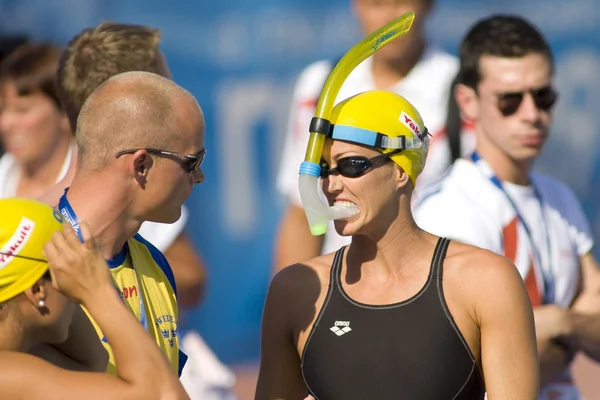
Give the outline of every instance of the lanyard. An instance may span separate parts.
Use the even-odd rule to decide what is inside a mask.
[[[66,196],[68,189],[66,189],[59,201],[58,208],[63,217],[72,225],[80,240],[84,241],[80,230],[78,219],[75,213],[67,199]],[[131,261],[138,288],[138,293],[140,301],[140,316],[139,320],[147,332],[149,332],[145,305],[136,269],[132,259]],[[123,301],[121,290],[115,284],[115,288]]]
[[[491,183],[501,191],[510,204],[514,211],[518,220],[523,226],[536,258],[539,269],[542,275],[544,288],[544,303],[548,304],[553,302],[552,285],[549,283],[553,280],[542,266],[541,250],[537,247],[533,239],[533,234],[514,201],[503,186],[502,182],[493,171],[487,162],[480,157],[476,152],[473,152],[470,157],[481,173],[489,179]],[[544,226],[548,264],[552,262],[549,231],[541,195],[535,184],[531,181],[535,196],[539,204],[541,214]]]

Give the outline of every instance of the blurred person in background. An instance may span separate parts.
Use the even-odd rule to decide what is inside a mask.
[[[105,22],[95,27],[86,29],[74,37],[69,43],[62,56],[58,70],[59,97],[63,105],[72,129],[76,130],[78,117],[85,101],[94,90],[108,78],[127,71],[143,71],[155,73],[171,80],[171,74],[163,54],[160,49],[160,30],[140,25]],[[185,231],[188,215],[187,207],[183,206],[181,216],[174,224],[144,222],[139,232],[141,236],[157,247],[166,257],[173,270],[178,291],[178,303],[182,309],[181,319],[185,321],[185,310],[198,306],[203,294],[206,281],[206,270],[201,257]],[[182,328],[181,347],[188,354],[189,358],[181,378],[192,399],[232,398],[227,395],[235,380],[234,375],[220,362],[196,332],[187,332],[183,321]],[[74,171],[45,196],[47,201],[56,203],[65,187],[69,186]]]
[[[28,42],[29,38],[25,35],[0,35],[0,63],[13,51],[20,46]],[[0,140],[0,156],[4,155],[4,148]]]
[[[126,308],[116,292],[105,262],[85,223],[81,225],[85,243],[81,244],[69,224],[63,224],[62,215],[48,205],[34,200],[18,198],[0,199],[0,383],[2,387],[2,399],[80,399],[84,393],[86,399],[187,399],[185,392],[166,359],[149,336]],[[42,343],[61,343],[67,339],[76,309],[80,309],[75,303],[85,306],[107,335],[119,360],[119,369],[116,376],[100,373],[76,372],[59,368],[26,352]],[[95,331],[91,329],[87,334],[94,337],[99,344]]]
[[[443,179],[422,194],[415,207],[415,220],[420,227],[430,232],[484,248],[505,256],[515,263],[527,288],[534,310],[542,388],[539,398],[563,400],[581,398],[568,370],[575,354],[581,351],[594,360],[600,361],[600,268],[592,252],[594,242],[589,225],[578,200],[570,188],[558,180],[532,171],[534,162],[540,155],[549,134],[552,110],[558,98],[552,79],[555,67],[551,48],[542,34],[530,23],[521,17],[508,15],[494,15],[478,21],[468,32],[460,45],[460,70],[455,91],[456,101],[463,115],[474,121],[477,138],[476,149],[470,156],[456,161]]]
[[[64,178],[70,166],[74,151],[74,142],[68,120],[60,105],[55,82],[58,63],[62,49],[49,43],[28,43],[15,50],[0,65],[0,139],[6,152],[0,159],[0,198],[16,196],[30,198],[38,198]]]
[[[22,34],[18,34],[12,35],[6,34],[8,35],[0,35],[0,63],[11,53],[16,49],[22,45],[26,44],[30,40],[27,35]]]
[[[450,163],[450,153],[444,133],[448,92],[452,80],[456,73],[458,64],[455,57],[439,49],[425,37],[424,23],[435,4],[435,0],[352,0],[352,8],[365,36],[408,11],[415,11],[416,17],[408,34],[395,40],[360,64],[349,76],[342,86],[335,103],[366,90],[380,89],[393,91],[409,99],[421,112],[433,136],[426,168],[417,183],[417,189],[425,186],[442,173]],[[311,236],[301,201],[298,186],[298,171],[304,156],[308,139],[308,128],[324,83],[335,64],[330,59],[311,64],[302,71],[295,85],[288,128],[276,187],[288,203],[280,221],[274,255],[276,271],[296,262],[334,251],[350,240],[337,234],[331,222],[327,234],[320,236]],[[465,149],[473,148],[468,139],[465,143]]]
[[[261,337],[261,361],[256,400],[302,399],[308,392],[318,399],[483,399],[486,389],[491,399],[536,399],[539,381],[532,307],[524,285],[513,264],[505,258],[486,250],[432,235],[416,225],[410,208],[415,182],[425,164],[429,139],[428,132],[418,111],[404,98],[388,91],[367,91],[339,103],[331,113],[331,129],[322,154],[322,184],[328,203],[357,210],[356,216],[334,222],[337,233],[351,238],[351,243],[335,252],[284,268],[272,280],[265,305]],[[373,141],[355,139],[375,136],[396,146],[382,149]]]

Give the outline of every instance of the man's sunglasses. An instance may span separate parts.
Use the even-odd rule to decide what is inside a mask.
[[[205,149],[200,150],[197,154],[182,154],[158,149],[148,148],[136,148],[121,151],[116,154],[116,159],[125,154],[131,154],[136,152],[140,150],[145,150],[149,153],[154,154],[170,157],[175,157],[181,160],[180,164],[185,171],[189,173],[193,173],[197,171],[200,167],[204,160],[206,153]]]
[[[325,178],[331,175],[336,175],[338,174],[350,178],[356,178],[362,176],[379,163],[389,161],[389,157],[399,153],[403,149],[397,149],[388,153],[379,155],[369,159],[369,158],[362,156],[352,156],[343,158],[337,161],[337,166],[334,168],[329,168],[329,165],[323,159],[321,162],[320,178]]]
[[[498,108],[502,115],[506,117],[515,114],[520,107],[526,93],[530,93],[538,110],[549,111],[554,105],[558,97],[558,93],[550,86],[546,86],[544,87],[518,92],[512,92],[500,93],[496,95],[498,100]]]

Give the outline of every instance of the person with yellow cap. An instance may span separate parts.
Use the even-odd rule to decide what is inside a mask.
[[[351,7],[352,13],[361,29],[361,34],[366,37],[392,20],[410,11],[416,14],[409,32],[381,48],[354,68],[336,94],[334,104],[366,90],[382,89],[392,91],[410,99],[427,121],[431,137],[431,145],[426,169],[420,175],[416,190],[426,187],[450,165],[451,153],[444,127],[449,89],[458,68],[457,58],[441,49],[432,37],[428,37],[426,28],[441,1],[431,0],[350,0],[345,2]],[[328,76],[339,60],[336,56],[332,59],[315,61],[302,70],[295,83],[289,109],[289,117],[276,180],[276,189],[286,203],[278,224],[273,257],[273,273],[288,265],[330,252],[349,243],[348,238],[337,234],[331,222],[326,234],[318,236],[311,235],[297,183],[298,177],[298,166],[304,159],[308,125],[316,110],[320,93]],[[471,149],[472,133],[467,130],[465,135],[458,133],[464,148]],[[296,246],[299,240],[303,240],[304,246]]]
[[[323,150],[321,165],[322,189],[330,204],[355,209],[350,220],[335,220],[335,229],[341,235],[351,237],[351,243],[335,252],[284,268],[275,277],[270,286],[263,315],[261,361],[256,400],[305,398],[308,394],[320,399],[483,399],[486,391],[490,398],[536,399],[538,391],[538,372],[532,307],[515,266],[505,258],[481,249],[435,236],[420,229],[412,218],[411,201],[415,181],[425,166],[429,136],[420,114],[404,97],[388,91],[367,91],[342,101],[331,111],[331,128]]]
[[[0,199],[0,385],[2,389],[1,399],[80,399],[83,395],[88,399],[189,399],[169,362],[121,300],[111,279],[109,270],[85,222],[79,224],[84,240],[82,244],[69,224],[64,224],[61,214],[50,206],[34,200],[15,198]],[[111,342],[115,356],[119,361],[117,376],[101,373],[67,371],[25,352],[40,343],[60,343],[66,339],[77,302],[84,305]]]

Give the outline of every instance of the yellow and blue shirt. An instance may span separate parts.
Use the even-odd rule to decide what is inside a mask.
[[[107,260],[115,284],[118,289],[125,304],[141,322],[149,334],[153,337],[176,371],[180,374],[187,357],[179,351],[179,339],[177,323],[178,317],[178,309],[176,295],[176,287],[172,271],[166,259],[162,253],[139,235],[128,240],[122,251],[114,258]],[[104,336],[92,317],[88,314],[109,355],[108,373],[116,374],[116,369],[114,357],[110,344]]]
[[[115,285],[115,290],[119,291],[124,304],[130,309],[168,358],[173,368],[180,375],[187,358],[185,354],[179,350],[179,344],[177,320],[178,316],[177,291],[173,273],[168,262],[162,253],[154,246],[138,234],[128,240],[119,254],[111,259],[107,260]],[[70,222],[78,236],[82,239],[77,218],[66,197],[67,189],[59,201],[58,208],[64,219]],[[109,355],[109,363],[106,371],[116,376],[116,365],[112,347],[94,320],[85,309]]]

